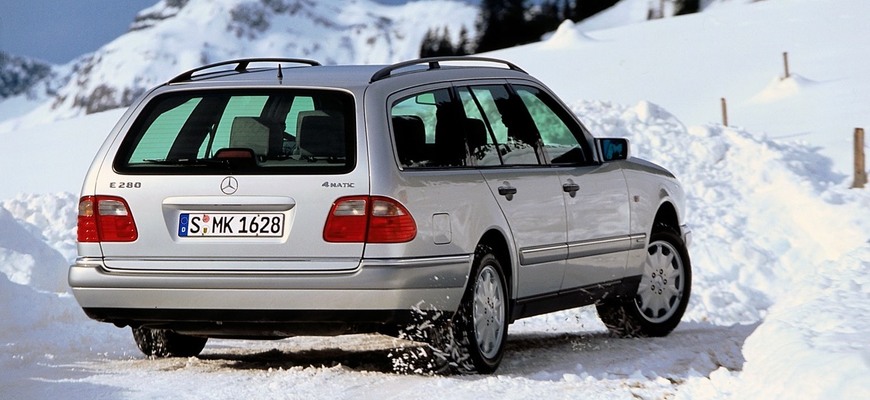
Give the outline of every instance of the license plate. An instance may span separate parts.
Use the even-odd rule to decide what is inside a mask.
[[[178,237],[283,237],[285,215],[280,213],[183,213],[179,215]]]

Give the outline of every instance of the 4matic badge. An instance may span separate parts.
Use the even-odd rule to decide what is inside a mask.
[[[320,186],[327,188],[354,188],[355,184],[351,182],[332,182],[326,181]]]

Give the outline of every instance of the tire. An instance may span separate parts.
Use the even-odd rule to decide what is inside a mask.
[[[477,249],[470,277],[458,310],[450,316],[438,310],[419,310],[414,321],[403,329],[401,337],[425,343],[426,348],[423,352],[415,349],[399,352],[393,362],[396,372],[435,374],[471,374],[476,373],[487,374],[495,372],[502,360],[507,334],[508,309],[509,299],[506,281],[499,261],[488,247],[480,245]]]
[[[689,302],[691,288],[691,265],[685,245],[678,235],[669,231],[661,231],[652,234],[640,282],[634,297],[613,303],[604,303],[597,305],[599,317],[614,335],[626,337],[648,336],[655,337],[667,336],[679,323]]]
[[[491,374],[497,369],[503,357],[508,327],[508,309],[509,299],[506,281],[500,262],[487,247],[481,247],[475,257],[472,279],[467,288],[455,320],[461,353],[467,355],[466,362],[457,364],[461,373],[474,373]]]
[[[189,336],[180,334],[170,330],[139,327],[132,329],[133,336],[138,348],[147,356],[160,358],[175,357],[193,357],[199,355],[205,346],[208,339],[204,337]]]

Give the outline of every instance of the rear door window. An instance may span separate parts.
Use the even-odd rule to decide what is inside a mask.
[[[469,147],[476,156],[477,164],[481,166],[515,165],[539,165],[541,161],[537,151],[538,139],[536,128],[526,110],[514,99],[504,85],[487,85],[458,88],[459,97],[462,102],[466,120],[464,124],[468,133]]]
[[[442,88],[413,95],[399,100],[392,105],[390,112],[397,152],[401,165],[405,168],[438,168],[471,166],[466,145],[466,134],[463,128],[461,113],[448,88]]]
[[[345,92],[318,90],[282,90],[242,91],[213,90],[209,91],[167,93],[153,99],[135,122],[122,143],[114,164],[116,170],[123,173],[249,173],[253,174],[286,173],[340,173],[352,170],[355,162],[355,123],[353,97]]]

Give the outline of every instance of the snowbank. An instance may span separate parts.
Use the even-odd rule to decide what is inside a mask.
[[[659,163],[674,172],[686,187],[688,215],[695,237],[691,251],[694,269],[693,295],[685,319],[722,325],[763,321],[744,344],[745,370],[737,375],[725,370],[687,386],[688,397],[708,397],[713,386],[717,394],[732,394],[739,398],[866,398],[870,391],[870,342],[864,339],[870,327],[870,248],[869,193],[845,188],[840,177],[830,171],[831,161],[818,154],[818,149],[802,144],[782,144],[742,130],[715,125],[685,128],[676,118],[654,104],[642,102],[631,108],[599,102],[578,102],[573,108],[594,133],[630,138],[634,155]]]
[[[66,292],[66,278],[67,260],[46,243],[40,232],[36,232],[33,225],[29,225],[29,229],[20,223],[4,208],[0,208],[0,270],[8,281],[23,285],[28,285],[35,289],[53,292]]]
[[[66,280],[69,263],[75,255],[75,220],[77,205],[76,196],[68,193],[45,195],[22,195],[0,203],[0,306],[0,370],[4,371],[0,380],[0,397],[13,398],[41,397],[27,382],[35,378],[35,371],[57,363],[75,362],[87,355],[102,354],[124,355],[132,353],[135,347],[128,339],[129,331],[116,329],[112,325],[95,323],[87,318],[70,294]],[[63,370],[52,373],[64,374]]]
[[[803,271],[802,278],[771,307],[765,321],[744,344],[743,352],[747,361],[740,377],[742,381],[734,392],[736,398],[787,398],[823,399],[870,398],[870,343],[867,339],[870,323],[867,313],[870,308],[870,244],[833,261],[814,266]]]

